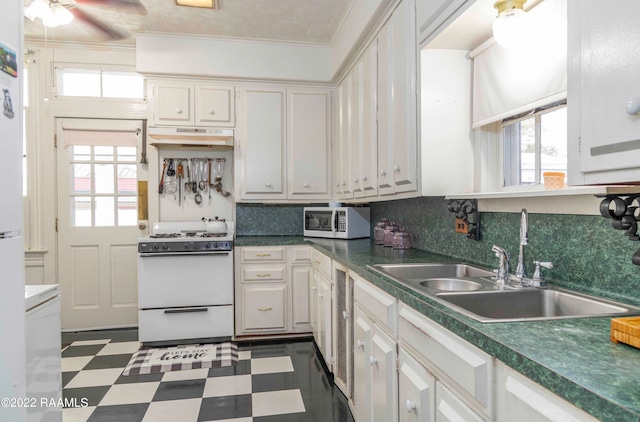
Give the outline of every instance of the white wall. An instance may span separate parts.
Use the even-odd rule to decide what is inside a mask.
[[[332,76],[330,69],[330,48],[325,46],[232,40],[222,40],[210,38],[186,37],[159,35],[136,35],[137,71],[144,74],[157,74],[242,79],[255,79],[328,82]]]

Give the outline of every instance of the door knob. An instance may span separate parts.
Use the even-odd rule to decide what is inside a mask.
[[[640,97],[636,96],[634,96],[629,99],[626,105],[626,110],[629,115],[634,115],[640,112]]]

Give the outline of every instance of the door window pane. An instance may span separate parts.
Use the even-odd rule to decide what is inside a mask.
[[[117,160],[121,162],[136,162],[137,152],[136,148],[134,147],[117,147],[117,156],[118,154]]]
[[[73,197],[71,200],[72,225],[76,227],[89,227],[92,225],[91,216],[92,218],[91,203],[91,197],[83,196],[85,197]]]
[[[108,197],[95,197],[95,227],[104,226],[115,226],[114,199],[113,195]]]
[[[118,177],[117,181],[118,185],[118,195],[124,195],[129,194],[129,195],[137,193],[137,188],[136,165],[134,164],[118,164]]]
[[[91,165],[86,163],[78,163],[73,165],[72,193],[77,194],[82,194],[86,195],[91,193]]]
[[[89,146],[79,146],[75,145],[77,146],[71,146],[73,155],[72,159],[76,161],[89,161],[91,158],[91,147]]]
[[[110,146],[95,146],[94,148],[95,160],[98,161],[113,161],[114,147]]]
[[[94,166],[95,170],[95,193],[100,194],[114,194],[114,168],[113,164],[97,164]]]
[[[130,197],[118,197],[118,226],[133,226],[137,225],[137,197],[134,196]]]

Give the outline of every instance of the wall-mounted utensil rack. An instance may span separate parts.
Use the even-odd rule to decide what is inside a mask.
[[[160,182],[158,190],[160,195],[173,195],[178,194],[178,203],[181,204],[187,195],[192,195],[196,204],[202,203],[202,195],[206,193],[211,200],[211,190],[225,197],[231,195],[223,187],[222,182],[223,172],[226,158],[204,158],[200,157],[186,158],[172,158],[168,157],[163,159],[163,164],[160,169],[161,173],[159,178]]]
[[[480,217],[477,200],[473,199],[457,199],[448,201],[448,210],[456,215],[456,232],[465,233],[468,238],[474,240],[480,240]]]
[[[628,236],[630,240],[635,241],[640,240],[638,233],[638,221],[640,221],[640,193],[625,195],[612,194],[604,195],[595,195],[598,197],[604,198],[601,202],[599,208],[600,214],[604,217],[612,220],[612,227],[618,230],[625,230],[624,234]],[[632,263],[640,266],[640,248],[632,257]]]

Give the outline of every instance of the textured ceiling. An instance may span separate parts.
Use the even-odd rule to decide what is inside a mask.
[[[117,43],[135,45],[135,33],[160,33],[192,35],[320,44],[329,44],[352,0],[219,0],[219,10],[196,8],[177,6],[174,0],[139,0],[147,9],[147,16],[126,13],[125,11],[89,5],[78,6],[85,12],[114,28],[131,35]],[[105,42],[98,31],[77,19],[63,27],[45,29],[40,20],[33,22],[25,18],[25,38],[42,40],[46,38],[50,41],[95,42]],[[58,0],[64,4],[72,4],[74,0]]]

